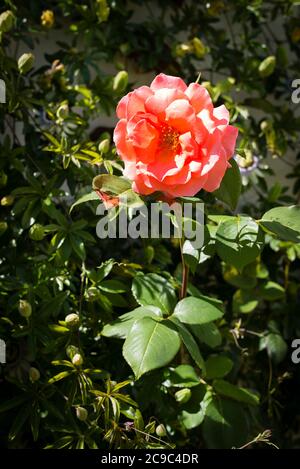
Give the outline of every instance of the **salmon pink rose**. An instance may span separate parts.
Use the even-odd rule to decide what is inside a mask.
[[[229,124],[229,113],[224,105],[214,108],[208,91],[201,85],[192,82],[188,87],[181,78],[160,74],[152,82],[150,86],[141,86],[121,99],[117,107],[118,122],[114,132],[114,140],[117,150],[125,165],[124,176],[133,181],[132,187],[135,192],[145,195],[160,191],[168,197],[193,196],[201,189],[211,192],[218,188],[227,169],[230,165],[228,160],[233,156],[238,130]]]

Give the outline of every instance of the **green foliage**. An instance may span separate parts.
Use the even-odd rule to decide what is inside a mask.
[[[226,448],[243,446],[266,428],[273,429],[274,438],[281,447],[299,447],[299,429],[297,425],[299,369],[291,363],[289,345],[300,334],[299,303],[300,218],[299,211],[300,165],[296,139],[300,124],[296,105],[291,102],[291,83],[297,76],[300,48],[298,1],[232,1],[189,2],[184,0],[159,2],[92,0],[53,0],[48,8],[40,1],[5,0],[0,12],[0,79],[6,83],[6,103],[0,103],[0,176],[1,206],[0,229],[0,338],[7,342],[7,364],[1,365],[0,444],[2,448],[119,449],[191,447]],[[123,167],[112,143],[113,121],[101,119],[114,115],[116,104],[123,95],[158,72],[180,76],[188,82],[199,80],[211,94],[215,107],[224,104],[229,109],[232,123],[240,129],[237,153],[218,190],[211,194],[201,192],[194,198],[183,198],[179,201],[205,201],[205,245],[196,250],[187,239],[183,244],[183,257],[190,270],[186,299],[180,295],[182,267],[178,239],[100,240],[96,235],[96,208],[102,195],[132,209],[152,201],[134,194],[129,181],[121,177]],[[295,156],[288,176],[294,187],[287,187],[272,166],[277,157],[284,165],[288,155]]]

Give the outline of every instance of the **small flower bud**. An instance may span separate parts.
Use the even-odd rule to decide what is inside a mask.
[[[14,200],[14,196],[10,195],[2,197],[1,201],[1,205],[4,206],[11,206],[13,204]]]
[[[90,287],[86,292],[87,300],[90,301],[94,301],[98,298],[99,294],[99,292],[97,288],[95,287]]]
[[[41,16],[41,22],[42,26],[48,29],[52,28],[55,20],[53,11],[49,10],[44,10]]]
[[[156,427],[156,432],[157,436],[161,437],[165,437],[167,434],[165,426],[162,424],[161,424]]]
[[[88,417],[88,412],[85,408],[78,406],[76,409],[76,417],[81,421],[86,421]]]
[[[1,235],[7,230],[8,226],[6,222],[0,222],[0,235]]]
[[[29,377],[32,382],[35,382],[39,380],[40,378],[40,373],[38,369],[34,367],[31,367],[29,370]]]
[[[73,345],[69,345],[66,349],[66,353],[68,357],[72,360],[75,355],[75,354],[79,354],[80,352],[79,348]]]
[[[104,154],[108,152],[110,147],[110,143],[109,139],[106,139],[102,140],[99,144],[98,149],[100,153],[104,153]]]
[[[189,53],[191,52],[191,48],[189,44],[184,43],[176,45],[175,50],[175,55],[178,57],[183,57]]]
[[[32,308],[30,303],[26,300],[20,300],[19,303],[18,309],[21,316],[26,317],[24,318],[28,318],[31,316],[32,312]]]
[[[175,398],[178,403],[182,404],[187,403],[191,396],[191,390],[187,388],[186,388],[178,390],[175,394]]]
[[[58,118],[62,119],[66,118],[69,114],[69,107],[67,103],[64,103],[58,108],[56,113]]]
[[[8,10],[6,11],[4,11],[0,16],[0,32],[5,33],[11,30],[15,23],[15,17],[12,11]]]
[[[40,241],[44,238],[45,234],[44,228],[42,225],[38,224],[33,224],[35,225],[32,225],[29,231],[29,236],[32,240],[36,241]]]
[[[205,45],[203,43],[198,37],[194,37],[191,41],[191,44],[193,48],[193,51],[195,55],[198,59],[202,59],[205,55],[207,51],[207,49]]]
[[[98,19],[100,23],[107,21],[110,11],[110,9],[107,4],[107,0],[96,0],[96,12]]]
[[[2,170],[0,172],[0,186],[3,187],[7,184],[7,180],[8,178],[6,173]]]
[[[128,74],[125,70],[118,72],[113,81],[113,90],[118,94],[125,90],[126,86],[127,88],[128,80]]]
[[[70,313],[72,314],[68,314],[65,318],[65,320],[67,327],[72,328],[78,327],[80,322],[79,315],[75,313]]]
[[[83,359],[81,354],[77,353],[73,356],[72,362],[74,366],[81,366],[83,363]]]
[[[266,58],[260,63],[258,70],[261,77],[267,77],[271,75],[274,71],[276,64],[276,57],[274,56],[270,56]]]
[[[32,53],[24,53],[18,60],[18,67],[19,71],[21,74],[25,74],[31,70],[34,64],[35,57],[34,56]]]

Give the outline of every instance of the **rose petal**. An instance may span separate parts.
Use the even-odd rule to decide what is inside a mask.
[[[179,99],[174,101],[167,107],[165,112],[166,114],[166,120],[168,124],[178,130],[182,133],[188,132],[191,128],[191,127],[195,122],[195,113],[193,108],[186,99]]]
[[[113,139],[117,149],[118,154],[126,161],[127,160],[135,160],[136,156],[133,148],[130,142],[128,141],[127,136],[127,124],[126,119],[121,119],[117,124],[114,131]]]
[[[165,110],[174,100],[179,99],[187,99],[184,93],[177,89],[170,89],[164,88],[158,90],[151,96],[147,99],[145,103],[145,107],[146,111],[153,114],[157,116],[159,120],[163,121],[165,118]]]
[[[230,125],[228,125],[224,132],[222,136],[222,141],[223,149],[224,147],[226,153],[227,159],[229,159],[233,156],[236,143],[236,141],[238,134],[238,130],[237,128]]]
[[[158,75],[157,75],[150,85],[151,90],[155,91],[162,88],[172,88],[180,90],[184,92],[187,88],[186,84],[184,82],[181,78],[167,75],[166,75],[162,73]]]
[[[185,92],[185,94],[189,99],[190,102],[194,109],[196,114],[200,112],[203,109],[207,109],[212,112],[213,106],[212,101],[207,89],[200,85],[196,83],[191,83],[187,88]]]
[[[128,94],[128,98],[126,111],[126,115],[127,119],[129,119],[137,113],[140,112],[145,112],[145,109],[144,104],[148,97],[149,98],[153,93],[148,86],[143,86],[138,88],[134,91]]]

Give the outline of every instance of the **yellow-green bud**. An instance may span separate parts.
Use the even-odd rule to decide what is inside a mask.
[[[36,224],[32,225],[29,231],[29,236],[32,240],[37,241],[41,241],[44,237],[45,235],[45,231],[43,226],[39,224]]]
[[[81,366],[83,363],[83,359],[81,354],[77,353],[73,356],[72,360],[72,364],[76,366]]]
[[[104,153],[104,154],[108,152],[110,147],[110,143],[109,139],[105,139],[101,141],[98,146],[98,149],[100,153]]]
[[[66,118],[69,114],[69,107],[67,103],[65,103],[60,106],[59,107],[56,114],[58,118],[62,119]]]
[[[31,367],[29,370],[29,377],[32,382],[35,382],[39,380],[40,378],[40,373],[38,369],[34,367]]]
[[[24,53],[18,60],[18,67],[19,71],[21,74],[25,74],[31,70],[34,64],[35,57],[34,56],[32,53]]]
[[[87,299],[89,301],[94,301],[98,298],[99,294],[99,292],[97,288],[95,287],[89,287],[86,293]]]
[[[264,132],[270,128],[272,127],[271,122],[269,121],[264,120],[260,123],[260,127],[263,132]]]
[[[52,28],[54,24],[55,19],[54,14],[52,10],[44,10],[41,16],[41,22],[42,26],[48,29]]]
[[[107,1],[105,0],[96,0],[96,9],[97,7],[96,13],[100,23],[103,22],[107,21],[110,11],[110,9],[107,4]]]
[[[4,171],[0,171],[0,186],[2,187],[6,185],[7,183],[7,179],[8,179],[7,175]]]
[[[191,41],[192,47],[193,47],[193,51],[195,55],[198,59],[200,59],[204,57],[207,51],[207,49],[203,43],[198,37],[194,37]]]
[[[184,43],[176,45],[175,50],[175,55],[178,57],[183,57],[187,54],[191,52],[191,46],[189,44]]]
[[[186,388],[178,390],[175,394],[175,398],[178,403],[183,404],[189,401],[189,400],[191,396],[191,390],[187,388]]]
[[[31,316],[32,312],[32,308],[30,303],[26,300],[20,300],[19,303],[18,309],[21,316],[26,317],[24,318],[28,318]]]
[[[261,77],[267,77],[271,75],[274,71],[276,64],[276,57],[274,56],[270,56],[266,58],[260,63],[258,70]]]
[[[11,30],[15,23],[15,17],[11,10],[7,10],[0,15],[0,32],[5,33]]]
[[[76,409],[76,417],[81,421],[86,421],[88,417],[88,412],[85,408],[78,406]]]
[[[0,235],[5,234],[3,233],[7,230],[8,226],[6,222],[0,222]]]
[[[15,198],[13,197],[15,196],[9,195],[8,196],[4,196],[1,200],[1,205],[4,206],[9,206],[13,204]]]
[[[66,326],[70,328],[73,328],[78,327],[80,322],[79,315],[75,313],[70,313],[72,314],[68,314],[65,318]]]
[[[116,93],[120,93],[123,91],[124,91],[128,84],[128,74],[125,70],[118,72],[113,81],[113,89]]]
[[[161,424],[156,427],[156,434],[160,437],[165,437],[167,434],[165,426],[162,424]]]
[[[72,360],[75,355],[80,353],[80,352],[79,348],[73,345],[69,345],[68,347],[67,345],[66,352],[67,356]]]

